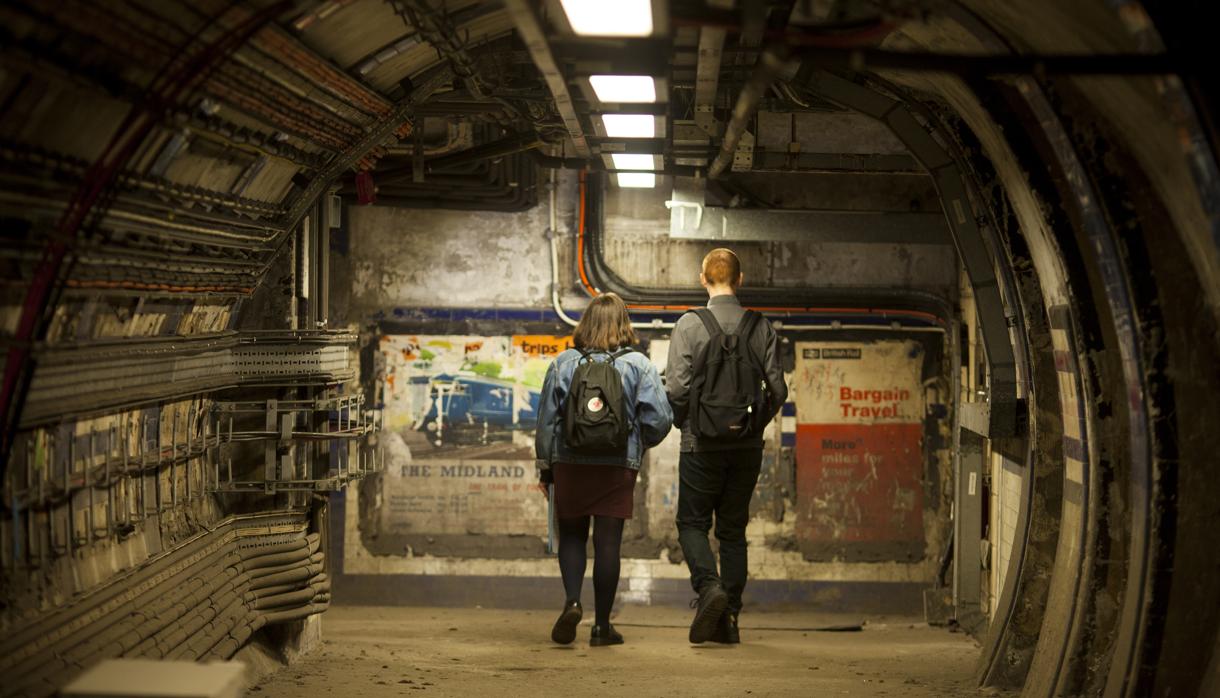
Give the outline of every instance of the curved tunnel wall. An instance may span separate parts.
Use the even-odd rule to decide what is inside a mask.
[[[1176,525],[1182,514],[1197,526],[1196,510],[1213,508],[1206,489],[1186,497],[1177,484],[1177,437],[1185,433],[1199,406],[1165,390],[1165,364],[1178,364],[1178,377],[1211,375],[1202,364],[1186,370],[1196,352],[1187,342],[1160,343],[1160,332],[1192,334],[1214,352],[1215,285],[1209,275],[1211,248],[1195,255],[1148,246],[1145,241],[1173,238],[1210,248],[1198,205],[1210,198],[1208,178],[1183,180],[1191,160],[1203,159],[1197,138],[1183,143],[1185,151],[1170,167],[1152,167],[1179,147],[1164,131],[1137,133],[1130,128],[1131,103],[1165,101],[1172,111],[1173,78],[1164,78],[1128,93],[1125,110],[1112,100],[1101,82],[1082,79],[1079,92],[1070,81],[1017,81],[1005,99],[995,99],[997,88],[932,79],[915,83],[946,100],[975,134],[999,176],[1033,262],[1049,318],[1059,376],[1059,406],[1063,430],[1062,496],[1055,567],[1022,580],[1018,603],[1046,608],[1040,628],[1027,617],[1022,633],[1039,638],[1028,674],[1021,654],[996,655],[983,677],[1024,685],[1029,695],[1104,689],[1107,694],[1198,690],[1201,672],[1164,671],[1165,665],[1206,667],[1213,642],[1182,645],[1187,634],[1165,632],[1168,618],[1183,623],[1189,608],[1173,597],[1200,593],[1207,575],[1173,580],[1187,591],[1171,588],[1166,570],[1178,546],[1186,543],[1196,555],[1202,530]],[[1197,284],[1184,313],[1197,319],[1169,330],[1161,311],[1180,304],[1167,300],[1191,282]],[[1056,523],[1053,506],[1031,520],[1034,530]],[[1147,33],[1131,3],[1122,11]],[[1062,117],[1075,127],[1070,137],[1057,122]],[[983,109],[970,87],[991,99]],[[1213,633],[1214,623],[1198,618],[1197,626]],[[1127,565],[1126,574],[1113,571],[1116,557]],[[1052,104],[1041,94],[1044,88],[1059,95]],[[1168,413],[1185,420],[1167,429]],[[1033,499],[1055,493],[1054,482]],[[1145,201],[1133,218],[1130,202]],[[1018,119],[1007,111],[1024,102]],[[1113,660],[1099,665],[1095,657],[1109,654]],[[985,28],[977,39],[995,41]],[[1145,258],[1154,259],[1152,272],[1142,265]],[[1194,264],[1194,271],[1183,274],[1182,263]],[[975,8],[984,19],[992,8]],[[1043,178],[1043,163],[1055,163]],[[1166,185],[1174,177],[1186,187]],[[993,122],[1006,126],[1002,136]]]
[[[1068,78],[1056,76],[995,82],[886,74],[875,86],[895,85],[966,128],[974,201],[998,229],[989,254],[998,276],[1013,267],[1007,317],[991,318],[992,349],[1006,345],[1010,320],[1026,315],[1013,343],[1029,357],[1028,393],[1033,454],[1026,498],[1027,544],[1008,578],[1013,585],[1007,623],[996,623],[982,675],[988,681],[1025,685],[1030,695],[1099,690],[1112,695],[1199,691],[1215,646],[1217,571],[1207,527],[1217,514],[1217,483],[1202,465],[1219,449],[1212,424],[1220,292],[1220,247],[1217,236],[1215,157],[1177,78]],[[365,97],[364,134],[322,150],[298,139],[258,144],[281,158],[250,172],[241,197],[123,171],[129,165],[156,172],[155,146],[172,142],[173,133],[150,130],[142,111],[125,123],[120,115],[133,85],[105,86],[91,115],[106,136],[82,143],[84,130],[70,121],[10,135],[4,157],[47,181],[75,182],[49,207],[30,180],[4,192],[13,218],[30,221],[50,243],[21,249],[22,263],[36,270],[31,290],[6,291],[6,321],[16,339],[6,362],[5,397],[12,397],[29,377],[23,342],[57,327],[93,340],[85,325],[62,319],[89,305],[72,303],[96,289],[133,299],[126,322],[157,315],[149,310],[167,298],[187,306],[148,321],[153,334],[219,334],[235,326],[239,298],[248,309],[263,308],[250,294],[257,286],[266,295],[283,283],[274,261],[335,179],[402,127],[417,101],[450,77],[423,64],[399,102]],[[1042,4],[1016,12],[1004,2],[961,2],[955,26],[911,27],[894,40],[931,48],[975,47],[993,50],[1159,50],[1157,32],[1137,2]],[[116,264],[86,235],[70,247],[50,229],[70,236],[96,225],[142,240],[141,235],[169,239],[183,258],[163,259],[147,279],[124,276],[140,255]],[[210,66],[246,42],[271,10],[202,34],[177,73]],[[176,107],[175,118],[231,135],[237,131],[206,114]],[[107,185],[123,179],[159,201],[116,195]],[[190,94],[191,80],[173,83],[170,71],[162,100]],[[226,260],[239,249],[242,263],[204,270],[199,259]],[[177,166],[206,165],[208,156],[185,152]],[[294,179],[286,162],[308,165],[311,176]],[[189,525],[171,524],[167,544],[188,534]],[[272,323],[247,311],[243,323]],[[228,172],[235,184],[244,170],[230,163]],[[228,207],[239,216],[207,211],[210,206]],[[60,317],[48,319],[43,307],[58,308]],[[114,143],[106,157],[97,143]]]

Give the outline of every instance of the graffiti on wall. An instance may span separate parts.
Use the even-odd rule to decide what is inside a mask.
[[[807,559],[890,560],[920,559],[924,554],[922,429],[923,425],[923,394],[921,383],[924,349],[918,342],[897,340],[870,342],[801,342],[796,345],[797,362],[793,388],[796,396],[797,540]]]
[[[478,336],[458,335],[389,335],[381,337],[380,348],[384,363],[385,427],[390,441],[378,529],[381,534],[469,534],[544,535],[546,530],[544,501],[530,490],[536,481],[533,446],[541,388],[547,368],[556,355],[571,346],[571,337],[543,335]]]

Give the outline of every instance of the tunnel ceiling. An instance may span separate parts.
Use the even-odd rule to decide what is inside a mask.
[[[768,175],[825,172],[913,175],[922,171],[889,134],[810,90],[797,70],[868,68],[852,48],[1004,55],[1031,53],[1081,55],[1142,49],[1120,14],[1100,3],[1041,3],[1016,9],[1004,2],[809,2],[745,3],[739,11],[691,2],[672,2],[649,38],[619,39],[575,36],[558,3],[438,2],[426,0],[336,0],[291,4],[247,3],[226,13],[224,3],[11,3],[2,8],[7,45],[5,142],[11,159],[82,173],[124,128],[129,106],[169,112],[121,156],[123,173],[180,187],[197,187],[231,203],[226,209],[282,227],[301,212],[301,203],[333,183],[354,198],[359,188],[387,204],[519,209],[534,202],[535,164],[614,170],[611,153],[656,154],[661,171],[682,176],[723,170],[710,192],[746,206],[776,206],[764,194]],[[601,104],[586,76],[613,71],[655,75],[660,93],[656,105]],[[650,110],[663,118],[655,139],[606,137],[601,115]],[[916,90],[921,99],[953,92],[942,72],[929,77],[927,65],[888,75],[882,59],[874,70]],[[209,68],[205,78],[152,95],[190,57]],[[738,96],[761,71],[760,55],[777,62],[755,103],[739,106]],[[1097,101],[1148,98],[1147,86],[1135,85],[1111,92],[1093,87]],[[740,130],[758,146],[735,153],[719,153],[726,140],[740,142]],[[732,110],[744,106],[751,127],[737,130]],[[986,27],[998,40],[981,40],[970,22]]]
[[[908,91],[899,97],[937,104],[971,122],[971,105],[960,100],[962,81],[1031,71],[1039,57],[1127,55],[1151,51],[1137,10],[1118,12],[1102,3],[1010,3],[975,0],[960,3],[875,1],[746,3],[673,2],[659,12],[652,36],[630,39],[576,36],[558,2],[437,2],[433,0],[333,0],[301,3],[246,3],[227,11],[225,2],[8,3],[2,8],[5,46],[3,147],[25,198],[10,198],[10,211],[22,216],[35,201],[49,223],[74,195],[65,182],[124,181],[108,223],[127,205],[143,210],[170,205],[210,214],[265,249],[329,186],[352,199],[408,206],[521,210],[537,202],[538,165],[615,171],[615,153],[651,155],[662,174],[710,177],[708,204],[769,208],[791,206],[773,191],[799,173],[922,177],[923,169],[883,126],[811,90],[807,76],[823,69],[882,76]],[[1084,95],[1112,118],[1147,164],[1172,171],[1164,193],[1192,182],[1187,160],[1173,154],[1174,126],[1116,106],[1160,103],[1153,80],[1083,78],[1076,81]],[[587,77],[609,71],[656,76],[658,103],[643,105],[600,103]],[[1172,213],[1201,234],[1191,247],[1208,278],[1220,278],[1208,222],[1199,204],[1182,198]],[[654,138],[607,137],[602,116],[647,111],[660,117]],[[260,251],[243,250],[246,266],[225,278],[200,279],[190,287],[248,291],[261,278]],[[1003,65],[950,60],[961,55],[1032,58]],[[1126,66],[1084,64],[1077,71],[1121,74]],[[51,177],[60,191],[41,190]],[[1038,70],[1056,70],[1053,59]]]
[[[174,94],[171,123],[158,125],[140,146],[143,161],[126,163],[142,175],[281,206],[299,196],[301,183],[331,173],[354,194],[353,173],[370,170],[384,200],[435,200],[437,184],[475,187],[496,180],[486,161],[542,147],[572,156],[577,150],[532,55],[513,30],[523,20],[497,3],[448,3],[434,10],[427,2],[360,0],[304,4],[307,10],[268,11],[262,18],[241,10],[223,14],[223,4],[122,3],[37,5],[16,3],[4,8],[8,38],[22,61],[9,70],[6,91],[11,115],[57,114],[53,120],[8,118],[10,144],[93,162],[117,130],[126,108],[158,78],[157,68],[229,30],[252,35],[240,45],[213,46],[214,74]],[[639,70],[663,75],[671,90],[661,96],[677,123],[693,111],[700,22],[709,21],[699,6],[674,8],[674,39],[579,41],[571,35],[557,6],[547,8],[551,22],[535,17],[551,39],[553,55],[569,77],[579,136],[594,139],[586,152],[591,156],[625,149],[665,154],[668,166],[688,173],[709,159],[698,154],[717,145],[714,136],[683,145],[680,122],[662,138],[642,144],[599,138],[595,114],[602,111],[581,77],[627,58]],[[802,155],[812,167],[903,171],[913,166],[880,135],[847,118],[809,121],[837,150]],[[716,69],[721,78],[709,105],[724,123],[736,92],[748,77],[764,39],[784,30],[791,9],[782,4],[765,7],[765,24],[748,37],[734,32]],[[920,16],[913,5],[893,18],[864,5],[847,8],[851,30],[800,28],[804,40],[870,44],[894,29],[895,22]],[[833,114],[840,110],[824,100],[782,84],[765,96],[764,111]],[[437,183],[411,181],[418,150]],[[365,146],[361,137],[390,119],[392,134]],[[21,87],[33,75],[47,80],[40,90]],[[336,159],[351,159],[338,173],[323,170]],[[86,96],[61,94],[76,85],[93,89]],[[88,119],[66,99],[89,102]],[[411,114],[394,114],[393,107],[411,100]],[[774,157],[770,170],[798,168]]]

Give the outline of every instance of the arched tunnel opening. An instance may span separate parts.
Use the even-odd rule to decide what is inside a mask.
[[[1209,39],[1203,5],[1106,0],[615,0],[12,1],[0,5],[0,160],[3,515],[0,519],[0,696],[525,694],[1153,696],[1220,696],[1220,576],[1214,522],[1219,516],[1220,203],[1214,77],[1203,68]],[[614,292],[627,306],[639,371],[655,371],[670,399],[689,370],[689,311],[726,302],[700,283],[705,255],[724,247],[740,262],[739,304],[760,314],[787,396],[759,426],[757,482],[738,496],[749,554],[741,609],[713,612],[740,623],[741,644],[695,640],[708,591],[691,587],[692,551],[675,522],[694,498],[684,420],[629,464],[617,583],[586,579],[575,595],[585,609],[574,644],[547,636],[565,598],[563,524],[538,480],[552,469],[539,434],[555,427],[553,383],[591,300]],[[587,646],[603,629],[595,587],[611,591],[621,647]],[[735,556],[729,508],[716,508],[712,551]]]

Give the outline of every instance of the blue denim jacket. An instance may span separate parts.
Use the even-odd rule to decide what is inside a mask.
[[[671,429],[673,418],[671,409],[656,369],[646,355],[637,351],[626,354],[615,360],[615,367],[622,376],[627,415],[631,426],[625,457],[577,455],[568,450],[563,443],[563,405],[581,355],[576,349],[568,349],[557,356],[547,371],[539,403],[538,423],[535,440],[537,466],[544,471],[557,462],[567,463],[617,465],[639,470],[644,451],[659,444]],[[593,360],[607,360],[608,353],[593,354]]]

